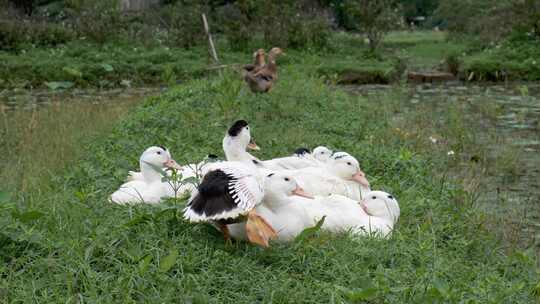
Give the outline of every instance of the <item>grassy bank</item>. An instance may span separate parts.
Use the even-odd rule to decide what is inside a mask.
[[[72,96],[60,94],[47,96],[44,101],[49,104],[43,107],[35,101],[25,100],[23,95],[18,95],[22,102],[13,109],[6,108],[2,105],[0,109],[0,189],[25,193],[31,191],[39,192],[45,190],[62,170],[71,162],[76,161],[79,156],[85,152],[85,146],[81,143],[95,136],[110,131],[123,115],[136,104],[144,98],[128,92],[128,95],[120,96],[107,95],[103,93],[93,96],[91,92],[86,92],[84,96]],[[24,106],[33,108],[21,110]],[[104,103],[103,99],[109,100]]]
[[[462,70],[465,77],[470,80],[483,81],[508,81],[523,80],[536,81],[540,80],[540,43],[537,41],[526,42],[522,41],[516,42],[505,42],[467,57],[463,58],[463,66]]]
[[[150,46],[112,43],[101,46],[83,41],[75,41],[63,46],[52,48],[31,48],[23,53],[16,54],[5,52],[0,52],[0,86],[9,88],[18,87],[32,88],[48,86],[52,88],[58,83],[62,88],[81,87],[94,87],[107,88],[123,86],[144,86],[161,84],[170,85],[205,75],[209,60],[206,49],[200,47],[189,50],[178,48],[170,48],[163,46]],[[223,55],[222,60],[230,62],[242,57],[236,53],[230,52]],[[244,61],[248,62],[249,54]]]
[[[537,50],[534,43],[524,44],[515,48],[511,45],[500,47],[489,47],[484,50],[468,38],[448,40],[446,32],[430,31],[402,31],[390,33],[385,39],[377,56],[370,54],[363,36],[340,32],[333,33],[328,47],[321,49],[308,49],[286,50],[294,59],[283,59],[282,62],[298,64],[297,68],[309,73],[320,75],[333,82],[362,84],[371,83],[390,83],[399,80],[405,70],[420,71],[447,70],[446,59],[452,57],[456,59],[461,79],[472,81],[540,80],[540,63],[536,64]],[[145,45],[138,43],[109,43],[99,45],[79,40],[75,40],[65,45],[51,48],[30,48],[22,50],[18,53],[0,52],[0,88],[35,87],[65,88],[90,86],[103,88],[157,84],[169,85],[208,75],[208,67],[212,64],[206,46],[197,46],[188,50],[157,45]],[[251,61],[250,52],[231,51],[227,42],[218,36],[217,43],[218,54],[223,64],[238,66]],[[263,46],[262,41],[258,47],[254,42],[253,49]]]
[[[457,68],[462,79],[471,81],[538,80],[540,64],[536,64],[537,50],[534,44],[521,44],[521,48],[509,45],[482,50],[471,43],[469,38],[448,40],[446,32],[424,31],[407,32],[391,32],[385,39],[377,57],[370,54],[363,36],[340,32],[333,33],[328,47],[324,49],[308,49],[286,50],[292,56],[280,62],[295,63],[305,72],[322,76],[333,82],[362,84],[371,83],[391,83],[400,79],[405,69],[414,71],[447,70],[445,60],[450,57],[457,59]],[[0,52],[0,88],[10,88],[23,87],[27,88],[46,87],[54,88],[91,87],[107,88],[120,86],[169,85],[209,75],[208,67],[212,64],[206,46],[197,46],[188,50],[155,45],[108,43],[100,45],[78,40],[53,48],[29,48],[18,53]],[[252,61],[249,52],[231,51],[225,39],[217,37],[217,48],[221,63],[229,65],[241,65]]]
[[[263,302],[291,303],[310,302],[386,302],[395,303],[418,302],[531,303],[537,301],[540,288],[534,253],[518,250],[505,251],[490,230],[489,219],[473,207],[474,195],[432,173],[437,170],[445,171],[430,153],[418,154],[390,123],[399,96],[387,95],[377,108],[363,97],[354,97],[327,88],[321,81],[305,75],[294,65],[286,65],[276,89],[269,95],[257,96],[248,92],[241,81],[228,74],[219,79],[194,81],[151,99],[118,124],[110,136],[90,143],[86,157],[58,180],[53,190],[39,195],[31,192],[15,194],[0,205],[0,260],[0,301],[5,302],[92,302],[109,303],[150,302],[244,303]],[[403,213],[397,230],[389,240],[353,239],[346,235],[323,234],[297,243],[274,246],[267,251],[242,243],[224,244],[218,232],[205,225],[190,225],[177,217],[183,202],[171,202],[158,206],[119,207],[107,203],[107,197],[122,181],[128,170],[136,166],[139,153],[148,145],[163,144],[172,149],[174,158],[182,162],[197,160],[212,152],[222,156],[221,139],[227,126],[237,118],[244,118],[251,122],[254,137],[263,149],[258,156],[265,157],[289,154],[296,147],[323,144],[347,151],[357,156],[375,188],[393,192],[399,199]]]

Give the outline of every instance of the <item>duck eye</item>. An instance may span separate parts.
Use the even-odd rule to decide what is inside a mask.
[[[290,179],[286,177],[286,178],[283,179],[288,182],[289,180],[290,182]]]
[[[348,165],[352,165],[352,163],[351,162],[347,162]]]
[[[161,155],[161,151],[159,151],[155,152],[159,155]]]
[[[390,199],[393,199],[393,196],[392,195],[388,195],[389,200]]]
[[[372,199],[377,199],[377,197],[376,196],[372,196]]]
[[[246,130],[249,130],[249,128],[250,127],[246,126]]]

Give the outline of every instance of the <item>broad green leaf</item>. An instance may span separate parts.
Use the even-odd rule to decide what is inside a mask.
[[[41,212],[36,210],[32,210],[32,211],[23,212],[23,213],[16,212],[12,212],[12,216],[20,221],[24,223],[28,223],[36,220],[44,216],[45,214]]]
[[[125,227],[129,227],[137,225],[143,223],[149,222],[152,218],[150,215],[145,214],[137,217],[136,217],[124,224]]]
[[[160,272],[165,272],[169,271],[176,262],[178,255],[178,251],[175,249],[171,249],[168,255],[164,257],[160,260],[159,269]]]
[[[68,75],[79,78],[82,78],[83,75],[82,72],[74,68],[66,67],[65,66],[62,70],[68,74]]]
[[[196,184],[200,181],[195,177],[190,177],[185,179],[182,182],[185,184],[189,183]]]
[[[112,65],[105,63],[103,63],[100,65],[105,71],[110,72],[114,71],[114,69]]]
[[[10,196],[8,192],[0,191],[0,203],[5,203],[9,201],[10,200]]]
[[[123,79],[122,81],[121,79],[120,85],[127,87],[131,87],[131,80],[127,80]]]
[[[148,269],[153,258],[153,256],[151,255],[146,255],[145,257],[140,260],[138,265],[139,271],[139,272],[141,275],[145,273]]]
[[[68,89],[74,86],[74,83],[69,81],[60,81],[56,82],[45,82],[45,84],[49,89],[53,90],[64,89]]]
[[[317,223],[314,227],[310,227],[305,229],[295,238],[295,242],[298,242],[310,237],[317,233],[321,228],[325,220],[326,216],[323,216]]]
[[[371,300],[375,298],[377,293],[377,289],[375,288],[367,288],[356,291],[349,291],[346,295],[349,300],[354,302],[359,301],[367,301]]]
[[[154,220],[156,220],[170,213],[170,214],[174,215],[176,213],[177,209],[178,208],[167,208],[158,212],[153,216]]]

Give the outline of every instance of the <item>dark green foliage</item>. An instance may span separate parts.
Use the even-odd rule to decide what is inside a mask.
[[[196,45],[206,44],[205,34],[201,14],[206,13],[208,19],[208,8],[200,3],[200,1],[180,1],[172,5],[164,6],[161,10],[163,15],[154,17],[160,18],[167,32],[166,38],[169,45],[173,46],[182,47],[188,49]]]
[[[512,0],[502,1],[492,0],[470,1],[450,0],[441,2],[436,12],[437,16],[442,19],[447,23],[448,30],[457,35],[474,35],[483,42],[501,41],[507,38],[511,35],[516,36],[534,37],[538,38],[540,35],[540,2],[536,0]]]
[[[365,34],[369,42],[371,52],[375,54],[379,45],[382,42],[383,36],[391,30],[399,27],[399,16],[398,7],[395,0],[346,0],[344,4],[348,17],[351,20],[356,24],[358,30],[364,34]]]
[[[239,1],[232,5],[227,5],[220,8],[218,13],[219,19],[218,18],[219,23],[223,24],[223,33],[227,39],[229,46],[232,50],[245,50],[249,49],[250,43],[256,38],[257,28],[258,26],[253,18],[257,14],[253,11],[256,9],[252,1]]]
[[[540,49],[537,43],[532,43],[528,41],[517,40],[519,41],[509,41],[502,43],[495,49],[488,49],[466,59],[465,64],[466,77],[471,80],[495,81],[510,80],[540,80]]]
[[[455,75],[459,73],[461,63],[460,55],[455,53],[454,53],[447,55],[445,58],[445,62],[448,73],[449,72]]]
[[[311,48],[320,49],[327,46],[330,33],[330,26],[326,17],[321,11],[320,7],[309,1],[271,1],[245,0],[226,5],[219,9],[219,20],[224,26],[223,32],[233,50],[252,50],[258,47],[250,47],[254,41],[262,39],[266,48],[277,46],[284,48],[304,49]]]
[[[434,12],[438,6],[440,1],[438,0],[398,0],[397,2],[401,4],[403,8],[403,14],[405,19],[410,22],[411,19],[418,16],[430,17]]]
[[[23,20],[11,19],[6,19],[4,20],[0,19],[0,50],[11,51],[17,51],[22,47],[30,45],[40,47],[47,47],[54,46],[65,43],[72,40],[75,36],[72,31],[60,25],[44,22],[31,22]]]

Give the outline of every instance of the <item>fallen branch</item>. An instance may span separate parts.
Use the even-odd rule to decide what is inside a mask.
[[[207,67],[206,70],[212,70],[228,68],[228,67],[235,68],[239,67],[243,64],[236,63],[234,64],[226,64],[214,66]]]

